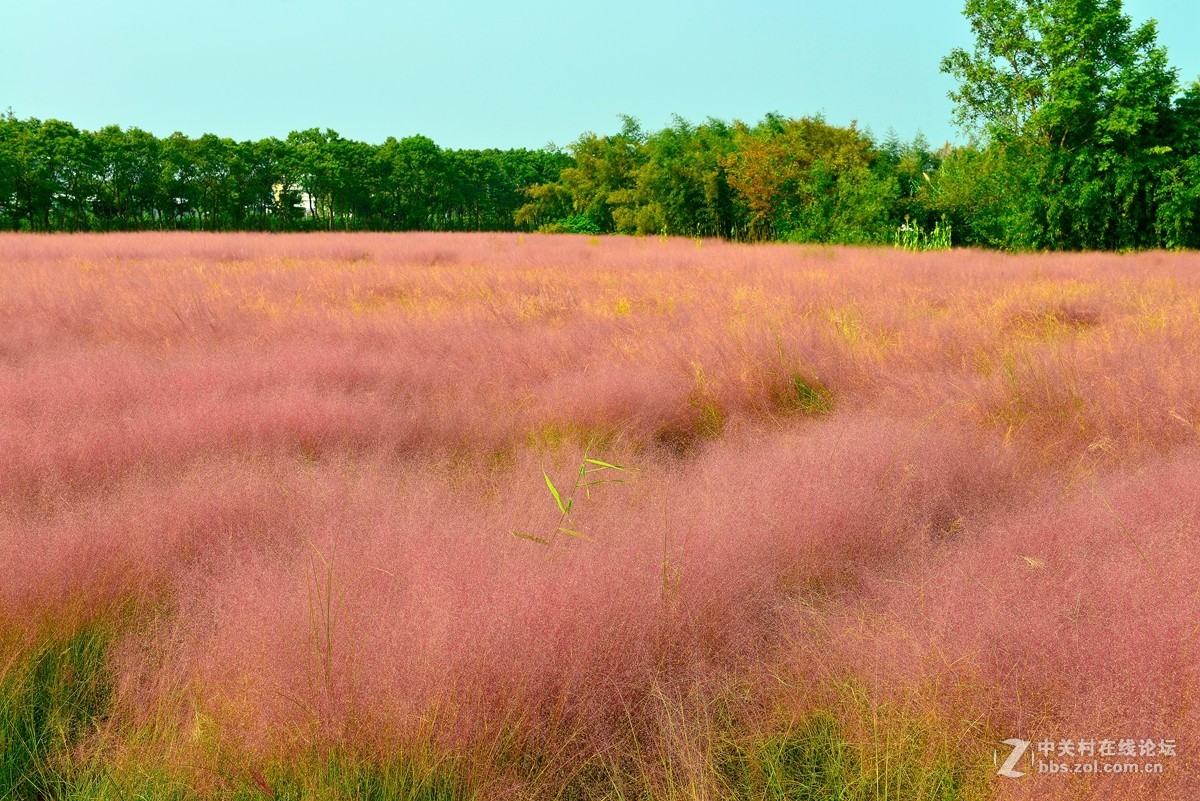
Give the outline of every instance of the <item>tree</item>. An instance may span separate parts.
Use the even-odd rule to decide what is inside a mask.
[[[94,135],[98,151],[99,191],[93,207],[99,226],[105,229],[126,229],[156,225],[166,201],[162,186],[162,144],[151,134],[134,127],[124,130],[114,125],[103,128]]]
[[[1167,65],[1165,50],[1156,44],[1156,25],[1152,20],[1137,27],[1122,12],[1122,0],[967,0],[964,12],[977,39],[973,52],[955,48],[940,66],[960,82],[952,93],[958,123],[981,137],[1015,173],[1035,172],[1041,197],[1017,201],[1045,205],[1036,215],[1031,208],[1016,216],[1036,216],[1041,222],[1035,246],[1073,249],[1137,247],[1155,244],[1153,201],[1169,149],[1164,142],[1177,83],[1176,72]]]
[[[721,121],[711,119],[697,127],[676,116],[672,125],[646,137],[641,147],[644,161],[633,173],[634,186],[615,197],[625,201],[613,211],[618,230],[634,230],[643,234],[667,233],[694,236],[730,236],[734,225],[733,193],[729,185],[723,159],[734,151],[734,139],[730,127]]]
[[[559,180],[573,199],[574,212],[587,218],[602,232],[618,231],[632,233],[635,227],[613,212],[631,202],[630,192],[634,185],[634,174],[644,161],[645,156],[643,148],[645,137],[636,119],[625,116],[621,133],[611,136],[599,136],[591,132],[585,134],[569,147],[575,165],[563,170]],[[617,226],[619,220],[625,223],[624,227]]]
[[[736,151],[721,160],[727,170],[729,183],[748,212],[746,234],[753,238],[782,238],[794,240],[848,243],[878,241],[884,237],[896,192],[894,177],[878,175],[871,169],[877,153],[870,139],[853,125],[847,128],[832,126],[819,117],[790,120],[771,115],[753,129],[739,123],[735,128]]]
[[[10,107],[4,114],[0,115],[0,214],[7,216],[13,229],[19,231],[21,210],[18,200],[18,181],[20,173],[19,152],[19,140],[22,130],[22,123],[16,119]]]
[[[1041,247],[1045,216],[1045,200],[1041,195],[1040,176],[1035,168],[1037,159],[1028,152],[1033,147],[1017,142],[1003,148],[996,146],[981,148],[974,144],[944,147],[940,155],[940,165],[923,194],[923,202],[934,215],[944,217],[952,226],[956,244],[1013,250],[1031,250]]]
[[[450,164],[445,152],[428,137],[417,135],[398,140],[390,137],[376,153],[376,158],[380,160],[384,187],[382,201],[390,228],[404,230],[424,230],[444,228],[451,203]]]
[[[1166,247],[1200,249],[1200,81],[1195,81],[1176,102],[1173,112],[1169,146],[1175,158],[1174,163],[1163,172],[1156,199],[1158,204],[1155,226],[1161,242]]]
[[[307,213],[317,220],[321,226],[332,229],[334,213],[334,194],[342,183],[341,169],[336,157],[336,151],[341,138],[337,132],[329,129],[312,128],[288,134],[287,142],[290,161],[287,171],[307,194],[309,202]]]
[[[298,197],[295,193],[289,193],[285,185],[286,179],[283,170],[281,152],[283,144],[280,140],[272,138],[263,140],[242,142],[237,144],[234,174],[239,198],[239,219],[243,220],[242,226],[263,229],[274,227],[286,227],[294,213]],[[277,185],[279,189],[277,201],[276,190]]]
[[[97,152],[92,134],[78,129],[71,123],[51,119],[42,123],[33,144],[48,171],[49,187],[52,193],[51,209],[58,214],[53,226],[61,230],[87,230],[90,226],[89,207],[95,197],[97,171]]]

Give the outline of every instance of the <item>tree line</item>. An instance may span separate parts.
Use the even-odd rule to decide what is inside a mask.
[[[711,119],[697,125],[679,118],[662,130],[647,132],[629,116],[614,134],[586,133],[564,150],[446,150],[421,135],[372,145],[316,129],[253,142],[174,134],[162,140],[136,128],[111,126],[92,133],[55,120],[0,118],[0,218],[15,230],[129,230],[155,228],[222,230],[523,230],[697,236],[832,243],[892,242],[898,231],[952,231],[954,244],[1010,249],[1083,249],[1200,248],[1200,81],[1183,89],[1151,22],[1137,26],[1123,13],[1121,0],[967,0],[964,12],[976,37],[973,49],[955,49],[940,66],[957,80],[956,117],[969,142],[933,148],[921,136],[904,143],[891,133],[879,141],[855,125],[837,126],[817,117],[788,118],[772,113],[754,125]]]
[[[551,150],[444,150],[422,135],[372,145],[340,137],[335,131],[312,129],[277,138],[240,142],[210,134],[192,139],[178,132],[162,139],[137,128],[106,127],[93,133],[58,120],[18,119],[10,112],[0,118],[0,216],[13,230],[58,231],[171,229],[210,230],[511,230],[517,210],[527,202],[526,187],[557,178],[571,157]]]

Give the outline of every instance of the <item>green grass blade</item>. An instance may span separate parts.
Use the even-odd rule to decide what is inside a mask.
[[[558,531],[562,532],[571,536],[585,540],[589,542],[595,541],[590,537],[578,531],[564,527],[559,527]]]
[[[625,468],[621,466],[590,458],[587,458],[583,461],[597,466],[601,469],[605,469],[624,470]]]
[[[559,493],[548,474],[544,471],[545,482],[559,509],[564,514],[568,513],[567,507],[564,504]]]
[[[510,533],[516,537],[532,541],[542,545],[549,545],[548,541],[542,538],[522,532],[514,531]]]

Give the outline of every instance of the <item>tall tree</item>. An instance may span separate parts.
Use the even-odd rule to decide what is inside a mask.
[[[805,241],[842,242],[878,241],[885,235],[896,190],[894,177],[877,175],[871,168],[877,153],[870,139],[855,127],[841,128],[814,117],[792,120],[770,115],[754,128],[739,124],[735,130],[738,150],[723,160],[728,170],[729,182],[748,211],[746,234],[752,238],[781,238]]]
[[[0,214],[4,215],[13,229],[18,230],[20,225],[21,209],[18,199],[18,180],[20,172],[19,138],[22,132],[22,124],[9,108],[0,117]]]
[[[153,135],[134,127],[124,130],[114,124],[95,133],[95,140],[98,152],[98,168],[99,194],[93,208],[98,224],[105,229],[123,229],[151,227],[157,224],[166,200],[162,185],[163,168],[161,143]]]
[[[1168,66],[1164,49],[1157,45],[1154,21],[1135,27],[1122,10],[1121,0],[967,0],[964,12],[977,39],[973,50],[955,49],[942,62],[942,69],[960,82],[951,94],[959,123],[999,151],[1013,173],[1036,173],[1040,195],[1018,201],[1043,207],[1026,209],[1025,215],[1041,222],[1035,246],[1063,248],[1109,248],[1142,246],[1155,243],[1153,201],[1168,152],[1164,139],[1177,86],[1176,72]]]
[[[729,185],[724,159],[734,151],[735,145],[732,129],[723,122],[711,119],[697,127],[676,116],[672,125],[646,137],[643,145],[644,161],[633,173],[634,187],[616,197],[625,199],[624,207],[614,211],[618,230],[633,230],[646,234],[663,232],[695,236],[730,236],[734,226],[733,193]]]
[[[563,170],[559,179],[572,196],[575,213],[587,218],[601,232],[632,232],[632,228],[613,211],[631,201],[627,194],[635,184],[634,173],[646,159],[643,147],[645,136],[637,120],[626,116],[620,133],[610,136],[599,136],[591,132],[585,134],[568,148],[574,160],[574,165]]]
[[[381,173],[384,177],[383,204],[389,228],[403,230],[440,230],[447,227],[446,219],[452,206],[451,164],[446,154],[433,140],[423,136],[412,136],[399,140],[389,138],[377,151],[376,158],[382,161]]]
[[[57,214],[54,226],[61,230],[86,230],[91,227],[90,207],[96,196],[98,166],[95,142],[92,134],[78,129],[71,123],[51,119],[41,124],[34,142],[41,160],[48,169],[47,177],[51,193],[51,209]]]
[[[1169,146],[1176,160],[1163,172],[1157,196],[1158,206],[1155,224],[1160,241],[1166,247],[1200,249],[1200,81],[1195,81],[1176,102],[1172,116]]]

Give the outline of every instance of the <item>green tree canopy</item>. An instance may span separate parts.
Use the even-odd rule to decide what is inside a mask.
[[[1039,191],[1018,197],[1027,207],[1006,216],[1033,222],[1040,228],[1029,240],[1033,246],[1071,249],[1141,247],[1155,244],[1153,202],[1170,148],[1165,142],[1178,83],[1175,70],[1168,66],[1165,50],[1156,43],[1156,25],[1152,20],[1135,27],[1123,12],[1121,0],[967,0],[964,12],[977,39],[973,50],[955,49],[942,62],[942,69],[960,82],[952,93],[958,122],[999,151],[998,173],[1018,176],[1024,184],[1032,172]]]

